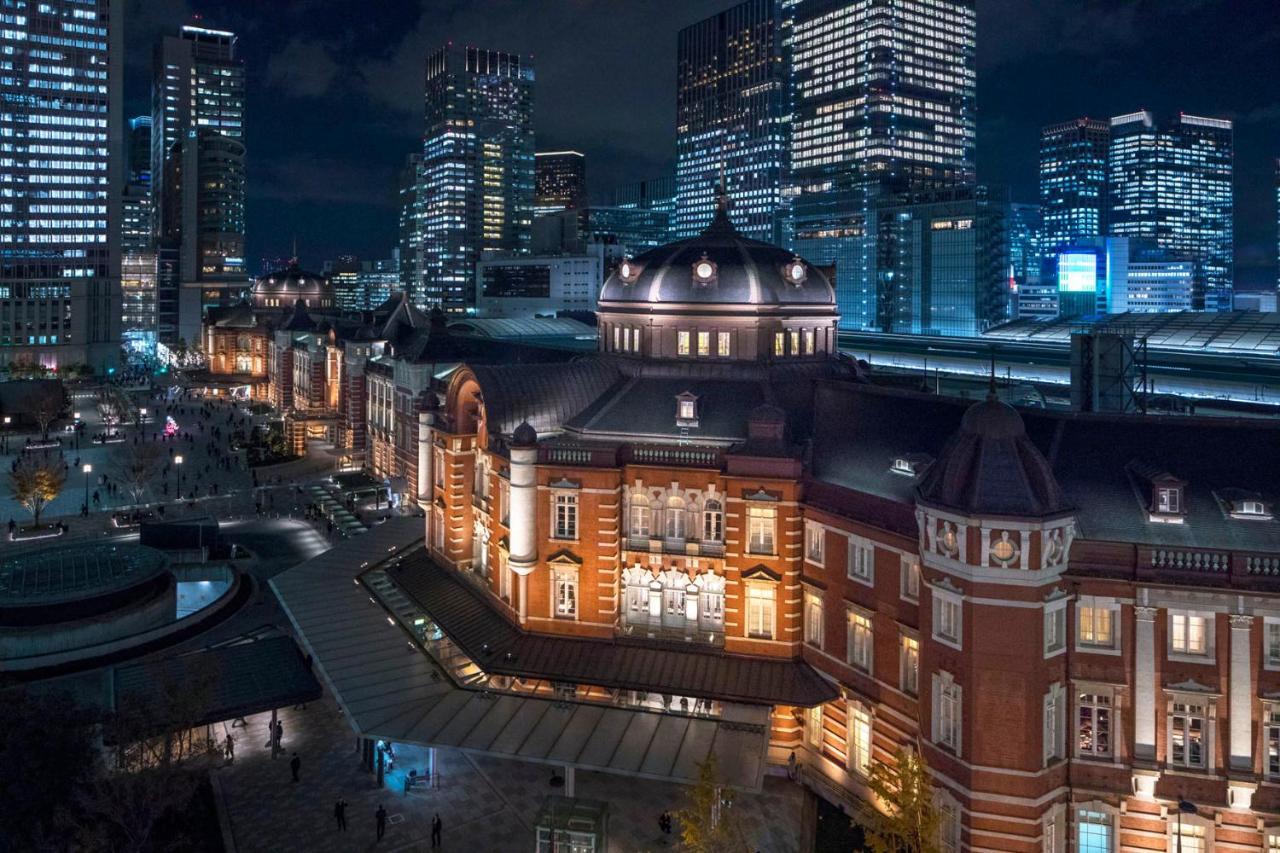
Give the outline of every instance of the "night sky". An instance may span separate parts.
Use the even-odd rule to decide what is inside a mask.
[[[259,257],[287,255],[295,235],[303,262],[312,266],[343,252],[374,259],[388,256],[396,238],[395,176],[422,133],[422,59],[447,40],[534,55],[538,149],[576,148],[586,153],[591,194],[601,201],[616,183],[661,175],[674,162],[674,47],[678,29],[732,5],[734,0],[361,0],[129,0],[125,17],[127,114],[148,114],[152,44],[200,12],[207,25],[236,30],[247,66],[248,260],[256,273]],[[1236,283],[1243,288],[1273,286],[1276,280],[1275,160],[1280,154],[1280,3],[1275,0],[979,0],[978,99],[978,179],[1012,187],[1014,200],[1036,201],[1038,134],[1041,125],[1084,115],[1104,117],[1147,107],[1161,114],[1181,111],[1236,120]]]

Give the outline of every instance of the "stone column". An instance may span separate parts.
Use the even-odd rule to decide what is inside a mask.
[[[1253,617],[1248,615],[1230,615],[1230,684],[1229,701],[1230,731],[1228,770],[1252,771],[1252,694],[1251,633]]]
[[[510,466],[509,489],[510,500],[509,523],[509,569],[519,577],[519,593],[518,612],[522,625],[527,617],[527,579],[536,567],[538,559],[537,524],[537,436],[533,428],[525,421],[514,431],[510,447]]]
[[[419,412],[418,418],[417,477],[417,504],[424,512],[424,541],[430,549],[431,537],[432,515],[431,507],[433,500],[434,480],[432,442],[432,425],[435,417],[429,412]]]
[[[1155,623],[1157,608],[1138,605],[1135,609],[1135,672],[1134,691],[1135,739],[1135,758],[1140,761],[1154,761],[1156,757],[1156,711],[1157,689],[1155,675]]]

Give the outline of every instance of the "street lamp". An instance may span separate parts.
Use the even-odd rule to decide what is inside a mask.
[[[89,504],[89,475],[92,471],[92,465],[88,463],[82,464],[82,470],[84,477],[84,510],[87,515]]]
[[[8,444],[9,446],[9,434],[12,417],[7,415],[3,417],[4,430],[3,443],[4,451],[7,455],[9,451]]]
[[[181,501],[181,488],[182,484],[181,477],[181,471],[180,467],[183,462],[183,455],[177,455],[174,459],[175,469],[177,476],[177,498]]]
[[[1196,805],[1184,799],[1179,798],[1178,805],[1178,824],[1177,849],[1176,853],[1182,853],[1182,814],[1197,814],[1197,809]]]

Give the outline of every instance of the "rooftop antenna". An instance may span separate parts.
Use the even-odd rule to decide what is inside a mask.
[[[296,264],[298,260],[296,233],[293,237],[293,240],[291,262]]]

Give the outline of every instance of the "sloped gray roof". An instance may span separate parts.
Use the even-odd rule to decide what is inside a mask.
[[[611,360],[594,357],[589,357],[566,363],[486,366],[477,364],[471,368],[480,384],[489,429],[491,433],[510,435],[520,423],[527,421],[541,434],[558,430],[597,399],[620,379],[619,371]]]

